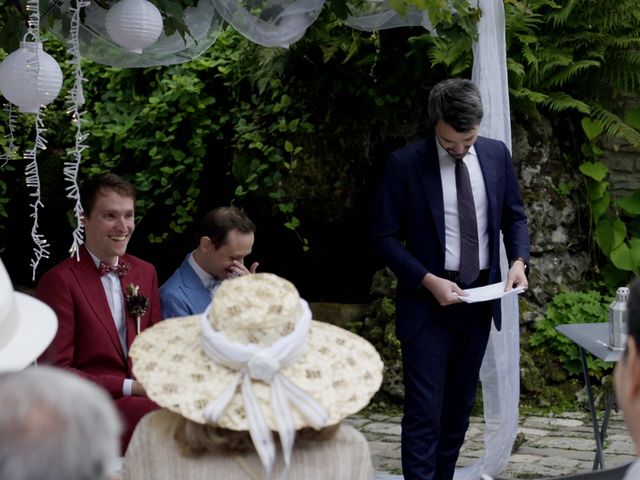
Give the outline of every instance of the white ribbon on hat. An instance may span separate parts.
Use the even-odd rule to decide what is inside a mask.
[[[275,462],[276,454],[272,435],[252,386],[252,380],[258,380],[271,385],[271,409],[276,421],[282,447],[285,466],[282,477],[286,478],[291,458],[295,436],[295,430],[290,405],[294,406],[305,418],[313,428],[319,429],[326,425],[328,414],[326,409],[282,373],[280,369],[292,364],[300,358],[306,350],[306,342],[312,315],[306,301],[300,299],[302,313],[292,333],[279,339],[269,347],[263,348],[253,343],[243,344],[229,340],[224,334],[213,329],[208,320],[209,307],[201,316],[201,340],[204,351],[214,362],[239,372],[218,398],[209,402],[204,411],[204,418],[213,423],[217,423],[235,394],[237,387],[241,384],[241,392],[249,426],[250,436],[269,478]]]

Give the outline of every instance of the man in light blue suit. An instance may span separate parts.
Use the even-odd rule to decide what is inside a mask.
[[[198,244],[196,249],[188,254],[182,264],[160,288],[160,295],[163,318],[169,318],[199,314],[203,312],[210,303],[217,288],[223,280],[255,272],[259,264],[255,261],[248,269],[244,264],[244,258],[251,253],[254,240],[255,226],[242,210],[232,206],[217,208],[209,212],[203,219],[197,236]]]

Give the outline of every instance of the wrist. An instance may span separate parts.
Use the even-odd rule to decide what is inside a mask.
[[[529,271],[529,266],[527,260],[526,260],[522,257],[518,256],[518,257],[513,258],[510,263],[510,268],[513,267],[514,263],[518,262],[522,263],[524,269],[525,275],[527,275],[528,277]]]

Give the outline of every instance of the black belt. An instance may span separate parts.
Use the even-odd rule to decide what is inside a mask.
[[[465,283],[460,280],[459,271],[444,270],[443,277],[444,278],[455,283]],[[476,283],[480,279],[486,280],[488,277],[489,269],[479,270],[478,278],[472,283]]]

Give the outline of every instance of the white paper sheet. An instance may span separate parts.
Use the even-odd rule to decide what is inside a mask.
[[[501,282],[481,287],[466,289],[465,292],[469,294],[466,296],[458,295],[458,298],[464,302],[471,303],[482,302],[501,298],[506,296],[523,293],[527,289],[523,287],[517,287],[507,292],[504,291],[506,283],[506,281]]]

